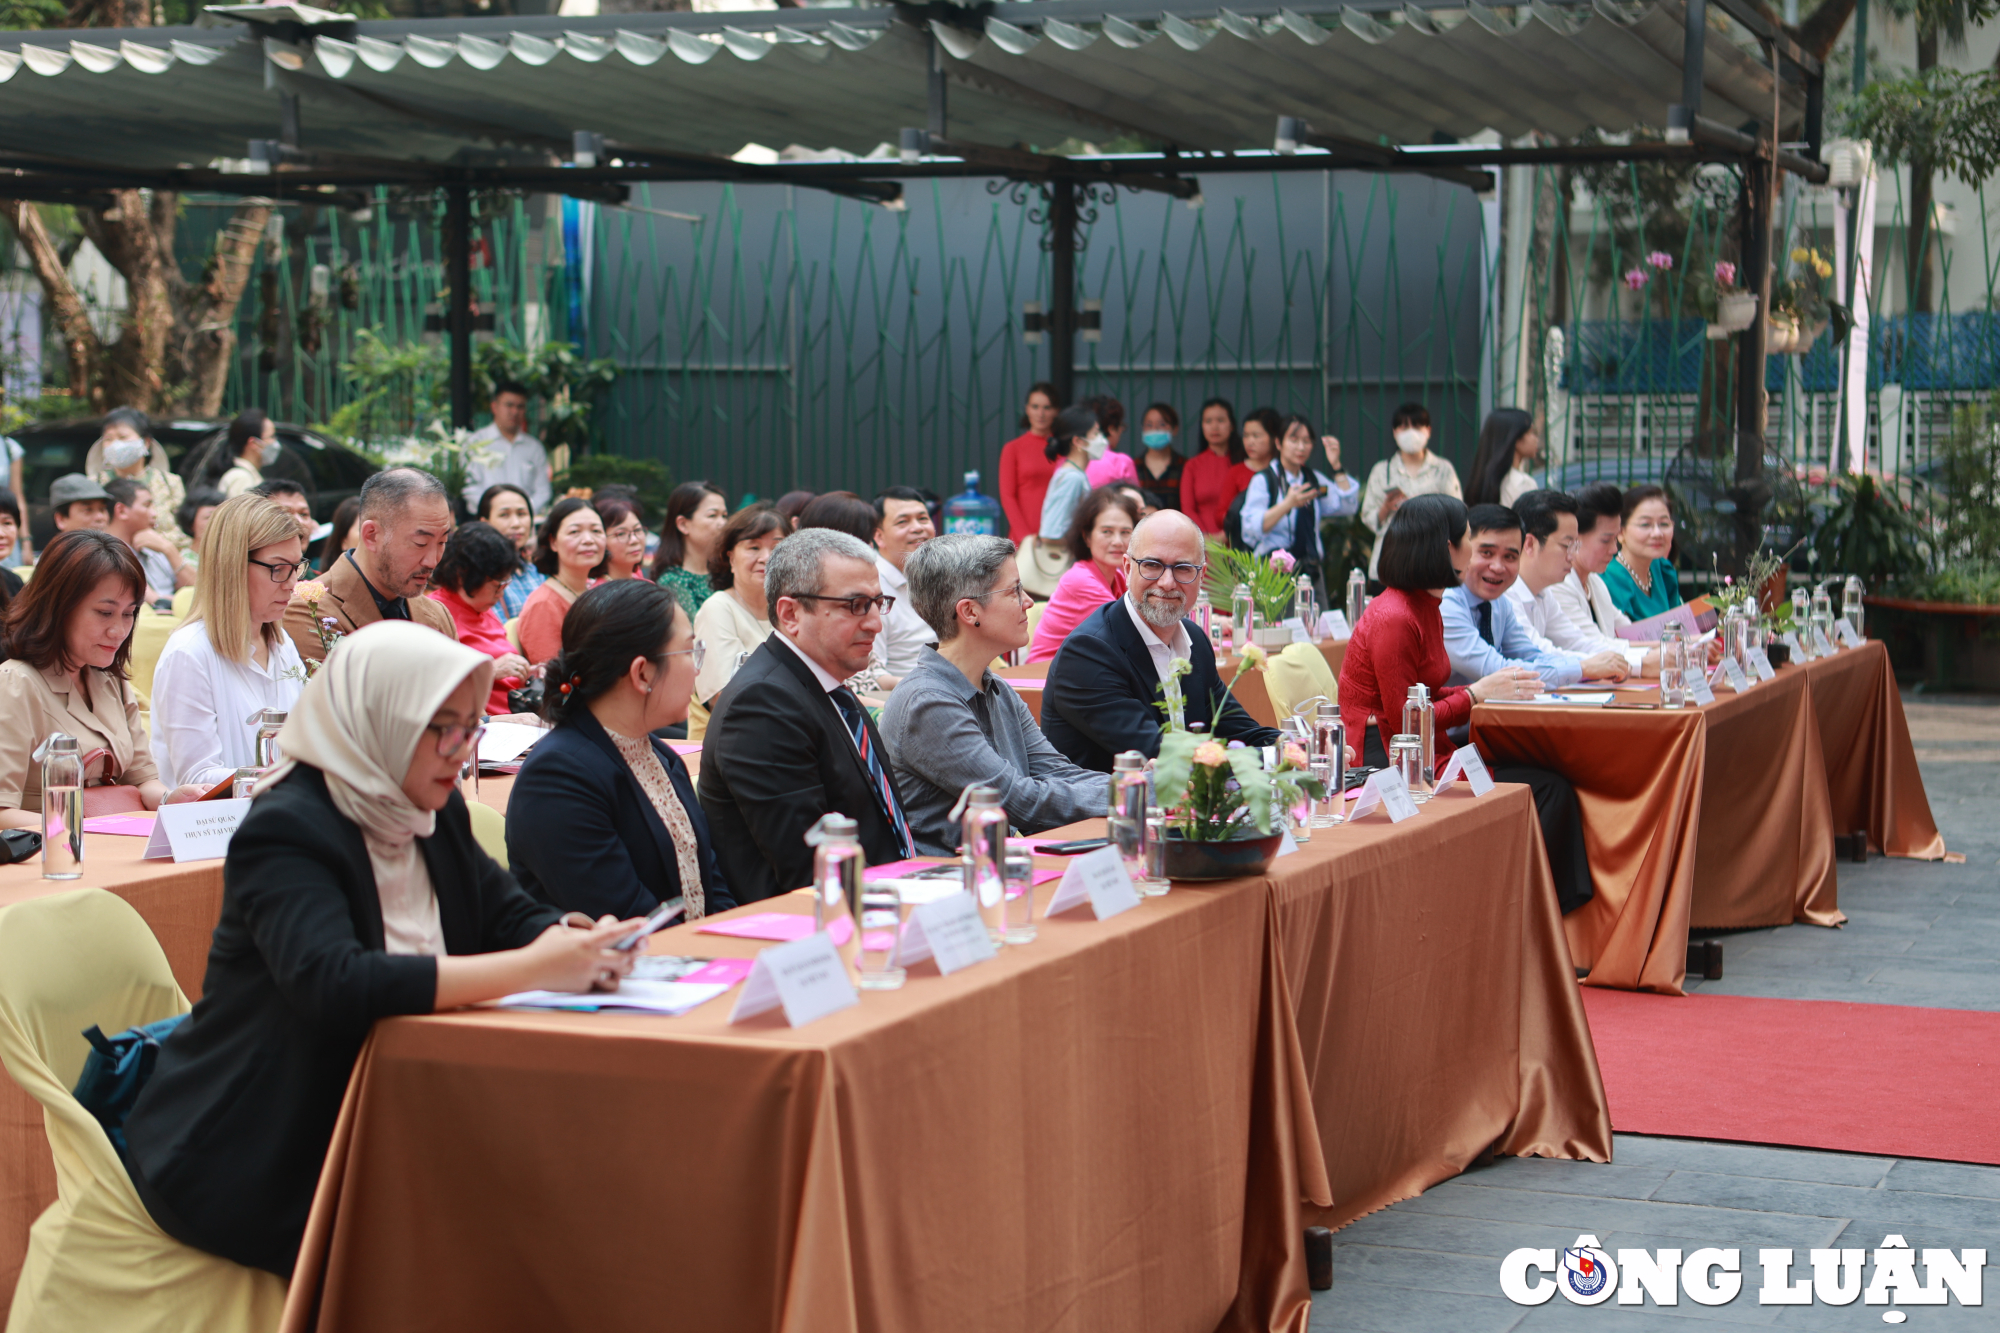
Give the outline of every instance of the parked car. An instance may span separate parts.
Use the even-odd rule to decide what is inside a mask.
[[[53,482],[63,474],[84,472],[86,456],[102,434],[103,418],[92,417],[33,423],[13,435],[24,451],[24,482],[27,495],[19,497],[35,547],[39,549],[54,537],[55,527],[46,499]],[[280,422],[277,429],[283,448],[265,475],[297,481],[306,491],[316,518],[327,522],[341,500],[357,493],[363,481],[377,469],[367,458],[335,440],[298,425]],[[226,468],[226,420],[172,419],[153,422],[153,436],[165,450],[175,471],[192,490],[196,477],[217,476]]]
[[[1647,482],[1664,486],[1670,494],[1677,522],[1673,555],[1678,567],[1706,575],[1713,559],[1720,558],[1726,566],[1735,550],[1737,505],[1732,459],[1704,456],[1686,446],[1671,454],[1647,453],[1628,456],[1616,462],[1570,462],[1550,478],[1549,485],[1569,492],[1600,478],[1614,481],[1624,489]],[[1808,510],[1809,489],[1789,461],[1768,451],[1763,461],[1766,498],[1760,514],[1768,548],[1784,552],[1812,527]]]

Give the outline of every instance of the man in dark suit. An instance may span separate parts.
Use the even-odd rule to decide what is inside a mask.
[[[764,584],[775,632],[755,651],[716,698],[704,743],[698,793],[727,883],[738,902],[756,901],[810,884],[812,855],[805,833],[829,811],[854,819],[868,864],[880,864],[913,856],[915,848],[879,731],[843,681],[865,668],[886,612],[873,551],[850,535],[827,529],[807,529],[786,538],[770,556]]]
[[[1186,658],[1193,669],[1180,680],[1187,724],[1204,724],[1215,737],[1255,745],[1274,744],[1279,733],[1254,721],[1226,690],[1216,669],[1213,649],[1205,634],[1186,619],[1206,567],[1205,543],[1199,527],[1179,511],[1163,510],[1150,515],[1135,528],[1125,559],[1127,594],[1097,609],[1072,630],[1050,666],[1043,696],[1042,729],[1053,746],[1081,767],[1109,772],[1116,754],[1130,750],[1156,757],[1164,719],[1161,688],[1175,658]]]

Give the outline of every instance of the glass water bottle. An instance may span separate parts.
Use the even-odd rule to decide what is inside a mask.
[[[84,782],[83,765],[77,738],[57,731],[49,736],[35,755],[41,762],[43,861],[43,878],[70,881],[82,877],[84,860],[83,803]]]
[[[1345,733],[1337,705],[1323,702],[1316,710],[1309,754],[1314,775],[1325,785],[1326,795],[1316,804],[1313,822],[1316,827],[1330,827],[1344,822],[1345,754]]]
[[[1300,620],[1308,641],[1318,642],[1317,624],[1319,617],[1315,588],[1310,577],[1302,575],[1297,578],[1294,608],[1294,613]]]
[[[1357,625],[1366,606],[1367,596],[1366,590],[1367,580],[1363,571],[1358,568],[1351,570],[1347,580],[1345,612],[1350,634]]]
[[[1825,637],[1830,646],[1833,642],[1833,616],[1830,596],[1824,583],[1813,591],[1811,602],[1811,624],[1813,629]]]
[[[254,762],[259,769],[267,769],[282,762],[282,753],[278,744],[278,737],[286,722],[288,714],[286,710],[275,708],[265,708],[251,715],[246,722],[257,727],[254,745]]]
[[[1147,845],[1147,809],[1152,804],[1150,779],[1145,767],[1145,757],[1137,751],[1127,751],[1116,756],[1110,783],[1108,817],[1110,840],[1117,847],[1135,891],[1150,896],[1167,892],[1168,882],[1151,876]]]
[[[1238,583],[1233,586],[1231,601],[1231,622],[1232,648],[1239,655],[1249,643],[1256,626],[1256,607],[1249,584]]]
[[[858,843],[858,830],[855,820],[837,812],[830,812],[822,817],[805,835],[806,842],[814,848],[813,871],[815,930],[831,930],[839,919],[845,915],[851,922],[858,917],[865,859]]]
[[[1391,766],[1399,772],[1410,792],[1413,802],[1421,803],[1429,799],[1429,790],[1419,790],[1428,786],[1422,759],[1422,739],[1414,734],[1404,733],[1393,736],[1390,746]]]
[[[975,785],[965,788],[951,815],[960,820],[965,891],[973,900],[995,946],[1006,943],[1005,909],[1008,817],[996,788]]]
[[[1205,586],[1197,594],[1192,615],[1195,623],[1204,637],[1214,646],[1214,610]]]
[[[1662,703],[1665,708],[1681,708],[1688,701],[1688,649],[1684,627],[1678,622],[1668,622],[1661,627],[1660,662],[1660,686]]]
[[[1810,594],[1804,585],[1793,588],[1792,597],[1794,632],[1798,645],[1795,655],[1801,660],[1809,660],[1814,656],[1810,630],[1811,619]]]
[[[1844,585],[1842,604],[1842,618],[1847,621],[1857,638],[1864,638],[1864,609],[1863,600],[1865,589],[1858,576],[1849,575]]]
[[[1419,740],[1422,765],[1418,780],[1410,783],[1413,801],[1420,803],[1430,800],[1434,778],[1434,710],[1426,684],[1417,683],[1411,685],[1403,708],[1401,734],[1415,737]]]

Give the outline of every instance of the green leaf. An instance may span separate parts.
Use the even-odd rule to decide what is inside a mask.
[[[1270,833],[1273,804],[1271,779],[1263,768],[1261,752],[1256,748],[1247,746],[1228,751],[1231,770],[1240,788],[1240,795],[1253,823],[1265,834]]]
[[[1154,780],[1156,799],[1164,809],[1187,804],[1192,774],[1192,754],[1203,738],[1187,732],[1175,732],[1162,735],[1159,753],[1155,763]]]

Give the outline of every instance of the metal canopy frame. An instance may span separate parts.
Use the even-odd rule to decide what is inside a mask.
[[[1065,102],[947,56],[938,25],[976,37],[990,18],[1026,31],[1116,19],[1129,23],[1466,10],[1473,0],[1245,0],[1225,6],[1212,0],[989,0],[969,6],[946,0],[896,0],[877,9],[790,9],[756,16],[802,32],[908,25],[926,41],[925,126],[904,129],[902,158],[756,164],[710,154],[622,143],[597,145],[593,163],[563,164],[579,145],[424,112],[432,126],[518,145],[539,162],[440,163],[299,150],[297,96],[280,92],[278,139],[252,141],[252,158],[267,169],[251,175],[196,167],[146,168],[0,149],[0,196],[84,204],[114,188],[202,191],[326,203],[361,202],[363,190],[384,185],[445,192],[451,405],[456,426],[471,419],[470,193],[505,187],[623,203],[631,182],[719,181],[804,186],[900,208],[906,179],[974,176],[1008,178],[1023,205],[1026,190],[1040,189],[1053,282],[1047,315],[1053,381],[1066,398],[1073,388],[1078,219],[1119,187],[1199,198],[1198,171],[1350,171],[1423,174],[1485,192],[1502,166],[1655,160],[1733,163],[1744,172],[1745,270],[1762,275],[1762,305],[1769,301],[1769,235],[1777,170],[1824,184],[1828,171],[1819,162],[1824,66],[1754,0],[1685,0],[1681,101],[1665,109],[1666,140],[1621,144],[1393,145],[1316,132],[1294,120],[1292,151],[1213,151],[1177,143],[1175,134],[1137,124],[1123,127],[1165,146],[1160,151],[1072,157],[962,141],[951,135],[948,75],[969,74],[990,91],[1044,105]],[[1702,115],[1710,5],[1754,37],[1775,82],[1804,91],[1803,143],[1781,145],[1776,124],[1721,125]],[[1749,548],[1762,502],[1764,320],[1740,338],[1736,434],[1740,537]],[[225,13],[271,43],[296,44],[314,36],[352,37],[355,22],[304,23],[285,5],[261,14],[233,5]],[[452,32],[489,37],[609,28],[602,20],[538,16],[450,21]],[[747,22],[743,11],[675,14],[664,26],[693,35],[720,35]],[[420,35],[439,21],[370,22],[378,36]],[[1608,0],[1534,0],[1536,9],[1593,12]],[[391,111],[406,111],[388,97],[360,88],[348,90]],[[1093,122],[1122,123],[1069,106]]]

